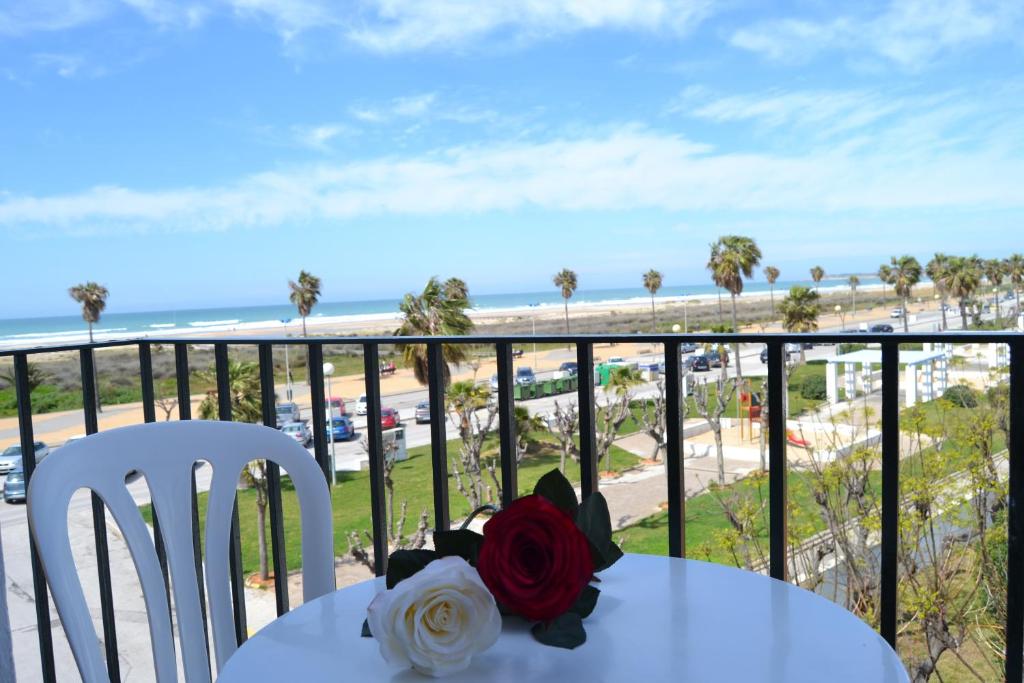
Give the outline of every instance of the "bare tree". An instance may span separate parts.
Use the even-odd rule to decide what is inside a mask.
[[[397,518],[395,512],[395,499],[394,480],[392,475],[396,462],[397,445],[393,440],[384,443],[384,476],[387,544],[389,553],[399,549],[420,549],[425,545],[427,531],[429,527],[429,514],[427,509],[422,510],[416,530],[407,537],[405,531],[408,509],[408,500],[402,500]],[[363,529],[362,536],[356,531],[350,531],[348,535],[349,550],[350,556],[373,571],[375,559],[372,552],[373,536],[369,531]],[[368,441],[364,436],[360,443],[366,455],[370,453]],[[364,542],[364,538],[369,547]]]
[[[154,402],[155,406],[160,408],[165,413],[165,421],[170,421],[172,415],[177,407],[178,403],[177,399],[172,397],[163,397],[155,400]]]
[[[604,457],[606,471],[611,471],[611,448],[621,426],[631,415],[630,405],[634,388],[642,382],[639,372],[626,367],[619,367],[612,372],[605,390],[605,403],[597,405],[597,414],[599,427],[596,440],[596,455],[598,462]]]
[[[447,394],[447,407],[450,415],[457,424],[460,443],[458,460],[453,460],[451,466],[457,489],[467,500],[470,510],[475,510],[485,503],[492,503],[502,495],[494,458],[483,459],[482,454],[485,442],[496,422],[498,407],[490,398],[488,388],[475,385],[470,381],[453,382]],[[485,482],[485,471],[493,486]]]
[[[710,425],[715,441],[719,485],[725,485],[724,452],[722,438],[722,418],[730,401],[735,393],[736,384],[727,378],[725,365],[723,361],[721,376],[714,382],[705,381],[695,384],[693,394],[696,410]]]
[[[574,402],[570,400],[564,408],[556,399],[551,430],[559,442],[560,460],[560,471],[564,473],[567,460],[571,458],[574,462],[579,462],[580,455],[576,439],[579,426],[579,412]]]
[[[664,382],[659,379],[655,385],[657,394],[652,398],[645,398],[641,400],[639,410],[633,417],[634,422],[640,425],[642,429],[654,442],[651,460],[658,461],[661,455],[667,451],[667,403]],[[682,400],[681,405],[682,413],[681,417],[685,419],[689,410],[688,401]]]

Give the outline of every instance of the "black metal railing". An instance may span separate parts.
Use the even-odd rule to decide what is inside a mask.
[[[504,503],[517,496],[512,344],[549,343],[576,345],[578,369],[579,448],[582,492],[585,497],[598,490],[593,346],[598,343],[642,343],[664,348],[667,427],[666,457],[669,555],[686,556],[682,394],[683,373],[679,350],[682,342],[722,344],[763,344],[767,346],[769,486],[769,575],[780,580],[787,580],[787,480],[785,395],[787,343],[841,344],[852,341],[846,334],[642,334],[634,335],[556,335],[401,338],[403,344],[425,344],[427,351],[435,529],[449,529],[448,464],[445,421],[444,344],[493,345],[497,354],[500,469]],[[325,346],[360,345],[364,360],[372,524],[376,575],[385,574],[387,557],[383,438],[380,415],[379,347],[397,343],[394,337],[320,337],[313,339],[279,338],[228,338],[123,340],[0,351],[0,357],[13,357],[26,486],[35,468],[34,436],[28,366],[30,356],[58,351],[79,353],[86,434],[98,431],[94,351],[98,349],[135,346],[138,350],[144,421],[155,422],[152,346],[158,344],[174,348],[179,419],[191,419],[188,352],[190,344],[213,345],[219,420],[232,420],[228,370],[228,347],[257,346],[263,423],[276,425],[273,350],[274,345],[302,346],[307,350],[315,459],[330,481],[322,364]],[[882,373],[881,449],[882,482],[880,634],[892,645],[896,644],[900,442],[899,427],[899,346],[911,343],[1001,343],[1009,346],[1010,405],[1007,602],[1005,677],[1009,681],[1021,681],[1024,674],[1024,395],[1024,335],[1004,332],[958,332],[915,334],[858,334],[856,342],[880,345]],[[92,504],[104,644],[111,680],[119,680],[118,649],[103,502],[93,493]],[[280,471],[270,462],[267,469],[270,518],[270,544],[278,615],[289,610]],[[46,582],[33,545],[31,557],[42,680],[56,681]],[[242,580],[237,502],[229,551],[237,642],[246,638],[246,617]],[[166,560],[157,517],[153,521],[158,556],[166,578]],[[193,515],[199,563],[198,517]]]

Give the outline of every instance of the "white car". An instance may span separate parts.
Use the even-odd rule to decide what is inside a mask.
[[[898,307],[891,310],[890,314],[890,318],[895,319],[900,319],[904,317],[904,312],[902,307]]]
[[[281,432],[292,438],[298,443],[304,447],[308,446],[312,441],[312,436],[306,422],[291,422],[281,426]]]
[[[361,394],[356,403],[356,410],[355,408],[356,415],[364,416],[367,415],[368,410],[367,403],[367,398],[365,394]]]

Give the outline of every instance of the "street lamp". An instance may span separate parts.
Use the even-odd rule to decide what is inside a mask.
[[[679,325],[677,324],[673,324],[671,329],[673,333],[678,333],[681,329]]]
[[[330,457],[330,465],[332,486],[336,485],[336,468],[335,445],[333,418],[334,420],[333,409],[329,399],[332,394],[331,387],[331,376],[335,370],[334,364],[328,362],[323,364],[323,373],[327,380],[327,401],[326,401],[328,417],[328,430],[330,437],[331,450]]]
[[[290,370],[289,353],[289,344],[285,344],[286,380],[286,391],[287,399],[290,403],[293,399],[292,378]],[[280,322],[286,327],[291,321],[290,317],[285,319],[280,319]]]
[[[841,331],[845,326],[845,316],[842,307],[839,303],[834,306],[834,311],[837,316],[840,317],[841,325]]]

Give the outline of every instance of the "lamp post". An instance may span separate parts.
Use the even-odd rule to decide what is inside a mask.
[[[331,447],[330,460],[331,478],[332,486],[336,485],[336,468],[335,445],[334,430],[333,419],[334,421],[333,409],[330,403],[329,399],[332,394],[331,389],[331,376],[336,368],[332,363],[327,362],[323,364],[323,373],[327,380],[327,407],[328,419],[327,421]]]
[[[690,302],[688,299],[684,299],[683,304],[684,302],[684,333],[688,333],[688,306]]]
[[[286,392],[288,402],[293,401],[292,377],[291,378],[289,355],[289,344],[285,344],[286,380]],[[285,327],[292,321],[289,317],[285,319],[280,319],[280,321]]]
[[[836,315],[840,318],[841,326],[841,331],[845,326],[845,316],[842,307],[839,303],[834,306],[834,311]]]

